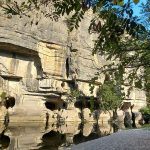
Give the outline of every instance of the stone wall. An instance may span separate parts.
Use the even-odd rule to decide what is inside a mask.
[[[85,109],[75,108],[73,98],[70,98],[70,93],[76,89],[80,91],[84,97],[80,97],[81,102],[85,96],[88,102],[90,95],[96,97],[97,86],[95,86],[94,92],[92,95],[89,90],[89,84],[92,78],[98,70],[98,68],[106,63],[105,58],[96,55],[92,56],[93,41],[94,37],[88,34],[88,26],[91,16],[90,12],[85,15],[85,17],[78,30],[69,33],[66,24],[66,17],[62,17],[56,22],[43,16],[36,11],[30,12],[30,18],[26,16],[18,17],[20,16],[12,16],[4,15],[0,8],[0,75],[4,82],[0,82],[1,87],[5,87],[8,96],[13,96],[16,100],[15,106],[12,108],[8,108],[11,122],[26,121],[44,121],[48,122],[63,121],[81,121],[84,115],[84,120],[89,121],[96,121],[94,114],[90,112],[90,109],[86,107]],[[138,104],[141,99],[141,104],[145,106],[145,97],[138,97],[132,96],[133,101]],[[98,81],[103,83],[104,75],[101,75]],[[107,122],[110,118],[108,116]]]

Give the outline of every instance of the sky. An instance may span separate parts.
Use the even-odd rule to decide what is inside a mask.
[[[141,9],[140,6],[143,2],[144,4],[149,0],[139,0],[141,1],[137,4],[133,4],[133,7],[134,15],[137,16],[141,15],[140,12]]]

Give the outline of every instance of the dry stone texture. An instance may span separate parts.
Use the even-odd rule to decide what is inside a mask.
[[[7,95],[15,97],[16,102],[14,107],[8,109],[10,116],[10,121],[14,122],[21,121],[47,121],[49,122],[66,120],[69,121],[81,121],[82,115],[80,108],[75,108],[73,99],[71,103],[72,107],[69,107],[68,100],[68,96],[71,91],[77,88],[81,93],[87,97],[92,95],[89,90],[89,82],[98,70],[98,67],[104,65],[106,62],[102,56],[92,55],[93,39],[94,39],[93,35],[88,35],[88,27],[91,17],[90,12],[85,15],[85,17],[78,30],[69,33],[66,24],[66,17],[59,18],[58,22],[53,21],[49,18],[44,17],[36,11],[30,12],[30,18],[26,16],[21,17],[17,16],[8,17],[8,15],[4,15],[0,9],[0,89],[7,92]],[[145,105],[145,93],[141,91],[134,91],[131,97],[133,103],[137,104],[137,107]],[[90,111],[87,107],[84,111],[85,120],[94,121],[93,117],[90,113]],[[101,75],[98,80],[103,83],[104,75]],[[96,97],[97,86],[95,87],[93,95]],[[63,112],[60,113],[61,109]]]

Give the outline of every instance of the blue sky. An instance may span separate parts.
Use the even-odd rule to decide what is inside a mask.
[[[140,0],[140,2],[139,3],[135,5],[134,3],[133,6],[134,15],[137,16],[141,15],[140,12],[141,9],[140,6],[142,3],[146,3],[148,1],[146,0]]]

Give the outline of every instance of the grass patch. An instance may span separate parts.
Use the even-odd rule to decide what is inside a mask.
[[[142,128],[146,128],[150,129],[150,124],[145,124],[140,127]]]

